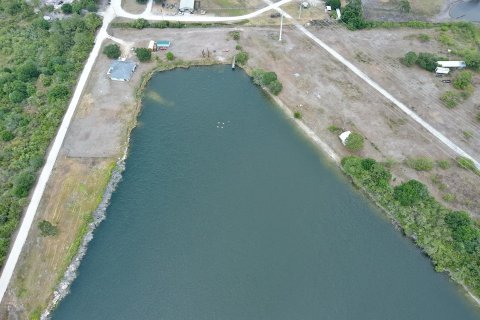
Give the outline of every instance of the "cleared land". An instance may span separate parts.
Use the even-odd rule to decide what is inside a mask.
[[[109,61],[103,56],[98,59],[89,83],[62,150],[62,155],[57,163],[37,216],[37,222],[45,219],[57,224],[60,232],[57,237],[41,237],[36,227],[32,229],[6,298],[3,302],[1,318],[6,318],[7,310],[23,319],[45,306],[67,262],[65,257],[71,257],[69,251],[85,224],[84,217],[88,217],[97,204],[113,163],[122,155],[130,128],[134,125],[138,109],[135,100],[135,88],[140,82],[141,76],[154,68],[158,64],[163,66],[186,65],[182,61],[195,61],[200,64],[215,62],[230,63],[239,43],[249,54],[248,69],[259,67],[276,72],[285,87],[278,97],[290,110],[301,112],[303,121],[323,140],[342,156],[349,154],[336,135],[328,130],[329,126],[358,131],[367,138],[365,149],[358,154],[389,163],[397,181],[415,177],[427,184],[439,200],[447,193],[456,196],[449,202],[449,206],[479,210],[480,177],[457,166],[446,148],[357,77],[294,29],[286,26],[282,42],[278,42],[278,28],[254,28],[246,27],[201,29],[112,29],[111,34],[136,47],[145,47],[150,39],[165,39],[173,41],[171,49],[177,59],[172,63],[165,62],[165,52],[155,52],[151,63],[141,64],[131,82],[112,82],[106,77]],[[480,151],[478,137],[462,142],[460,130],[472,125],[471,116],[478,108],[473,101],[480,101],[477,77],[475,84],[477,89],[471,98],[452,111],[439,105],[438,96],[447,87],[431,74],[417,68],[405,68],[398,60],[406,51],[443,51],[441,45],[434,40],[424,43],[417,40],[416,33],[429,33],[433,40],[436,30],[376,30],[351,33],[332,25],[326,27],[310,27],[310,29],[352,61],[403,102],[412,107],[433,125],[478,158]],[[436,160],[450,160],[451,166],[447,169],[436,168],[426,172],[416,171],[404,163],[406,159],[421,156]],[[241,35],[238,44],[228,33],[233,30],[239,30]],[[202,51],[211,55],[204,58]]]
[[[146,8],[146,4],[140,4],[135,0],[122,0],[122,6],[124,10],[130,13],[137,14],[142,13]]]

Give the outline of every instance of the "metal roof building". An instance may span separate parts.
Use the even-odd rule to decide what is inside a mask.
[[[109,69],[107,73],[109,76],[111,80],[122,81],[129,81],[131,78],[137,66],[135,62],[128,60],[123,61],[119,60],[114,60],[111,64]]]
[[[466,63],[463,61],[437,61],[437,63],[440,67],[449,68],[457,68],[462,69],[466,67]]]
[[[179,11],[184,12],[184,11],[188,11],[193,12],[194,10],[194,0],[180,0]]]

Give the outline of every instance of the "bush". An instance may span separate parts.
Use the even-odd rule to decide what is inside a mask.
[[[274,95],[278,95],[281,91],[283,89],[283,85],[277,80],[275,80],[273,81],[267,85],[268,90]]]
[[[240,51],[241,49],[242,51],[242,47],[241,46],[237,44],[235,48],[235,49]]]
[[[262,74],[261,83],[261,84],[266,86],[270,84],[272,82],[277,80],[277,76],[275,72],[265,72]]]
[[[416,53],[411,51],[407,53],[406,53],[404,57],[401,60],[402,64],[403,64],[409,67],[413,66],[417,61],[418,57]]]
[[[145,4],[149,1],[147,0],[136,0],[137,3],[141,4]]]
[[[438,168],[439,166],[440,168],[445,170],[450,168],[451,164],[449,160],[441,160],[437,161]]]
[[[453,81],[453,84],[454,88],[462,90],[466,89],[472,86],[472,82],[473,74],[469,71],[460,71]]]
[[[29,191],[35,180],[35,177],[33,173],[29,171],[24,171],[17,176],[14,182],[13,189],[13,194],[18,197],[22,198],[27,196]]]
[[[355,152],[360,150],[363,148],[364,144],[364,137],[358,133],[354,132],[352,132],[348,137],[346,140],[345,144],[346,148],[350,150]]]
[[[341,7],[341,1],[339,0],[327,0],[326,3],[327,6],[331,6],[332,8],[332,10],[340,9]]]
[[[71,4],[67,3],[66,3],[62,5],[61,9],[64,14],[71,14],[73,13],[73,9]]]
[[[421,42],[426,42],[430,41],[430,36],[426,34],[419,34],[418,36],[418,40]]]
[[[471,219],[467,213],[462,211],[458,211],[454,212],[450,212],[445,216],[444,220],[448,226],[451,230],[452,237],[456,244],[457,248],[462,249],[471,254],[475,252],[479,244],[479,230],[474,225]]]
[[[233,39],[237,41],[240,40],[240,32],[236,31],[234,31],[230,33]]]
[[[470,159],[465,157],[457,157],[457,159],[456,159],[459,166],[460,167],[467,170],[471,171],[478,174],[479,172],[479,171],[476,167],[474,162]]]
[[[394,199],[398,200],[402,206],[411,206],[429,198],[429,194],[428,190],[426,186],[420,182],[416,180],[409,180],[409,181],[398,186],[394,187]]]
[[[139,61],[141,62],[145,62],[150,61],[151,57],[151,52],[149,49],[145,48],[137,48],[136,47],[135,52]]]
[[[137,29],[141,29],[145,28],[149,26],[149,22],[147,20],[140,18],[139,18],[132,23],[132,27],[136,28]]]
[[[167,60],[172,61],[175,59],[174,55],[173,53],[169,51],[169,52],[166,53],[166,56]]]
[[[237,53],[235,57],[235,61],[240,65],[245,65],[248,60],[248,53],[244,51],[240,51],[242,52]]]
[[[335,134],[338,135],[342,133],[343,131],[343,129],[334,125],[332,125],[327,128],[330,132]]]
[[[426,70],[431,72],[435,71],[435,70],[437,66],[437,61],[441,60],[443,58],[440,58],[430,53],[419,53],[418,56],[416,63],[422,68]]]
[[[419,158],[412,158],[407,160],[407,164],[409,167],[418,171],[430,171],[432,170],[434,166],[434,162],[430,159],[428,158],[423,157]]]
[[[2,140],[5,142],[11,141],[14,137],[14,134],[12,132],[5,130],[6,131],[2,131],[0,135]]]
[[[113,59],[117,59],[120,57],[121,53],[120,47],[116,44],[109,44],[104,48],[103,52],[108,58]]]
[[[64,85],[57,85],[53,87],[53,88],[49,90],[48,94],[48,98],[50,102],[58,101],[68,99],[69,97],[70,92],[69,88]]]
[[[478,122],[480,122],[480,112],[476,114],[476,117],[475,117]]]
[[[467,66],[472,69],[477,71],[480,70],[480,52],[476,50],[469,50],[464,54],[464,58]]]
[[[409,13],[411,9],[411,6],[409,1],[407,0],[400,0],[399,3],[399,7],[400,11],[407,13]]]
[[[294,114],[294,118],[297,119],[301,119],[302,117],[301,113],[299,111],[295,111]]]
[[[450,91],[446,91],[445,94],[444,92],[440,98],[440,99],[445,106],[450,109],[452,109],[456,107],[462,100],[462,98],[460,94],[456,92]]]
[[[58,233],[58,227],[52,224],[48,221],[47,220],[43,220],[38,223],[38,228],[40,229],[41,233],[41,235],[45,237],[48,236],[56,236]]]

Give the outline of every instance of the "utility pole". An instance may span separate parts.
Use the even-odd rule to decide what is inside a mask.
[[[283,12],[281,16],[280,32],[279,37],[279,41],[282,41],[282,37],[283,25]]]

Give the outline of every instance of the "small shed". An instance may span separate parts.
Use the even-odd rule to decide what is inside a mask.
[[[171,43],[170,41],[166,40],[157,40],[156,43],[156,47],[160,50],[166,50],[170,47]]]
[[[148,49],[152,51],[157,51],[157,46],[155,41],[151,40],[150,40],[148,45]]]
[[[466,67],[466,63],[463,61],[437,61],[437,63],[440,67],[449,68],[453,68],[462,69]]]
[[[435,74],[440,74],[444,75],[449,74],[450,69],[448,68],[440,67],[436,67],[435,72],[437,73]]]
[[[342,15],[341,16],[341,12],[340,9],[337,8],[336,10],[337,18],[335,19],[340,20]]]
[[[120,81],[129,81],[131,78],[137,66],[135,62],[128,60],[123,61],[119,60],[114,60],[111,64],[109,69],[107,73],[109,76],[111,80]]]
[[[194,10],[195,0],[180,0],[179,11],[182,12],[188,11],[191,13],[193,13]]]
[[[346,131],[342,133],[339,136],[340,139],[343,145],[346,145],[346,141],[349,136],[350,136],[351,132],[352,131]]]

